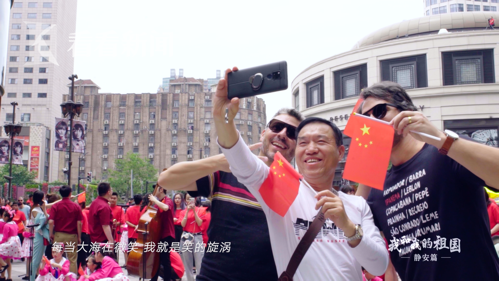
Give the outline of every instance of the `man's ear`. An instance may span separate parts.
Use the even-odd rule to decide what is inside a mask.
[[[260,138],[260,142],[263,142],[265,131],[266,133],[266,129],[264,129],[261,133]]]
[[[339,158],[340,162],[342,158],[343,159],[345,152],[345,147],[346,146],[342,145],[339,147],[338,148],[337,152],[338,151]]]

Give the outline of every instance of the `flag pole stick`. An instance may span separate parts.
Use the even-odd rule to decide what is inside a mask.
[[[411,130],[410,132],[426,137],[434,140],[441,141],[441,138],[435,136],[420,132]],[[389,125],[389,122],[382,120],[378,119],[363,115],[355,113],[352,113],[355,115],[364,118],[366,118]]]

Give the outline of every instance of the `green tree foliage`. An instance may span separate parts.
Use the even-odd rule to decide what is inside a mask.
[[[147,158],[140,158],[138,154],[129,152],[123,159],[115,159],[115,170],[108,171],[109,178],[108,180],[112,187],[120,196],[130,196],[131,170],[133,170],[133,188],[134,194],[141,193],[146,181],[152,182],[156,182],[158,171],[152,164],[150,164]]]
[[[29,172],[25,166],[21,165],[12,165],[12,184],[18,186],[23,186],[27,184],[35,184],[34,180],[36,177],[36,173],[34,172]],[[3,177],[5,176],[9,176],[9,165],[5,164],[7,165],[3,165],[0,169],[0,185],[4,186],[4,184],[9,182]]]

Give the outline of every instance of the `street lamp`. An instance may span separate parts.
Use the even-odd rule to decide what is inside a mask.
[[[70,119],[69,126],[70,126],[69,131],[69,153],[68,170],[67,175],[68,173],[68,184],[71,188],[71,177],[72,155],[72,145],[73,123],[73,118],[81,114],[83,108],[83,104],[78,102],[74,102],[74,80],[79,78],[76,74],[72,74],[68,79],[71,80],[71,96],[69,100],[61,104],[61,110],[63,117],[69,116],[69,121]]]
[[[12,123],[4,125],[4,129],[6,134],[11,137],[10,138],[10,147],[9,176],[5,176],[3,177],[9,181],[8,196],[9,200],[11,198],[12,186],[12,168],[13,152],[14,136],[19,135],[22,129],[22,125],[18,124],[14,124],[15,120],[15,114],[16,106],[19,104],[16,102],[12,102],[11,104],[13,107],[13,116]]]

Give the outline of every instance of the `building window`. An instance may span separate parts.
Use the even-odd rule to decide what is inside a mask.
[[[431,0],[431,5],[433,5],[438,4],[438,0]]]
[[[31,114],[29,113],[25,113],[21,114],[21,122],[30,122]]]
[[[211,128],[211,124],[209,123],[205,123],[204,125],[204,129],[205,131],[209,131]]]
[[[139,148],[138,147],[134,147],[133,149],[133,153],[139,153]]]
[[[188,105],[188,107],[194,107],[195,106],[194,101],[195,100],[189,100]]]
[[[179,106],[179,100],[174,100],[173,103],[173,107],[178,108]]]
[[[387,80],[395,82],[399,84],[406,89],[418,88],[427,87],[428,84],[426,60],[426,55],[420,55],[418,56],[399,58],[389,60],[381,61],[381,71],[382,81]]]
[[[477,84],[478,83],[495,83],[494,57],[493,50],[474,50],[472,51],[448,52],[442,53],[443,76],[444,80],[444,85]]]
[[[29,2],[28,4],[28,8],[37,8],[38,7],[38,3],[36,2]]]
[[[247,125],[248,127],[248,132],[252,132],[253,131],[252,126],[253,125]]]
[[[134,103],[135,108],[136,107],[140,107],[141,105],[141,100],[140,99],[136,99]]]
[[[13,18],[16,19],[21,19],[22,18],[22,14],[20,13],[13,13]]]
[[[248,144],[253,144],[253,140],[251,136],[248,136]]]
[[[89,103],[90,102],[86,101],[82,104],[84,104],[84,108],[89,108]]]
[[[23,7],[23,3],[21,2],[16,2],[13,4],[13,8],[22,8]]]
[[[174,119],[178,119],[179,115],[178,111],[173,111],[172,119],[173,118]]]
[[[19,61],[19,57],[15,56],[10,56],[9,60],[11,61],[9,62],[18,62]]]
[[[106,108],[111,108],[112,106],[112,102],[110,101],[106,101]]]
[[[48,79],[39,79],[39,84],[48,84]]]
[[[51,15],[53,14],[49,13],[43,13],[42,16],[43,19],[50,19],[53,17]]]
[[[118,148],[118,155],[123,155],[124,151],[124,149],[122,148]]]
[[[172,147],[172,155],[177,155],[177,147]]]
[[[177,135],[173,135],[172,137],[172,141],[173,143],[177,143],[178,139],[178,136]]]
[[[456,12],[464,12],[464,4],[451,4],[450,7],[450,11],[451,13]]]
[[[357,96],[360,94],[360,89],[367,87],[367,64],[366,64],[346,69],[337,71],[334,72],[335,90],[335,99],[337,100]]]
[[[205,142],[210,143],[211,141],[210,137],[209,136],[205,136]]]
[[[46,40],[44,41],[50,40],[50,35],[42,35],[42,40]]]
[[[428,10],[426,10],[426,16],[429,16],[430,15],[430,11]]]
[[[155,137],[154,136],[150,136],[149,139],[149,143],[154,143],[155,141]]]
[[[16,98],[17,97],[17,93],[8,93],[7,96],[9,98]]]
[[[187,140],[187,142],[193,142],[193,135],[188,135]]]
[[[109,131],[109,125],[108,124],[104,124],[103,129],[105,131]]]
[[[8,122],[12,122],[13,120],[13,114],[11,113],[6,113],[6,121]]]
[[[51,24],[42,24],[42,30],[49,29],[51,26]]]
[[[194,112],[193,111],[189,111],[188,114],[188,119],[194,119]]]
[[[137,111],[134,115],[134,119],[138,119],[136,120],[140,119],[140,113],[138,112]]]
[[[40,46],[40,51],[49,51],[50,50],[50,46],[44,45],[46,46]]]
[[[12,24],[12,29],[21,29],[21,24]]]
[[[34,51],[34,46],[26,45],[25,47],[25,51]]]
[[[151,154],[155,153],[154,152],[154,147],[149,147],[148,149],[148,153]]]
[[[175,165],[177,162],[177,160],[175,159],[171,159],[171,165]]]
[[[125,119],[125,113],[124,112],[120,112],[119,115],[119,119]]]
[[[246,109],[251,109],[251,104],[252,104],[250,99],[249,98],[246,102]]]
[[[23,93],[23,98],[31,98],[32,97],[32,93]]]
[[[104,113],[104,120],[109,120],[110,118],[110,113]]]
[[[155,99],[150,99],[149,102],[149,107],[155,107],[157,103],[157,100]]]
[[[443,6],[439,7],[439,14],[443,14],[447,13],[447,6]]]
[[[123,124],[119,124],[119,129],[120,131],[124,131],[125,127],[125,125]]]
[[[138,131],[139,129],[140,131],[140,125],[138,124],[134,124],[134,130]]]
[[[473,12],[474,10],[474,5],[472,4],[467,4],[467,11],[469,12]],[[479,4],[478,7],[480,7]]]
[[[49,62],[49,58],[47,57],[40,57],[40,62]]]
[[[173,123],[172,126],[173,130],[178,130],[178,124],[177,123]]]
[[[38,93],[38,98],[47,98],[47,93]]]
[[[34,61],[34,57],[26,56],[25,58],[25,62],[33,62]]]
[[[25,67],[24,69],[24,73],[33,73],[33,68],[31,67]]]
[[[150,117],[149,118],[150,120],[154,120],[155,118],[155,114],[156,116],[155,112],[150,112]]]
[[[149,130],[155,130],[155,124],[149,124]]]
[[[294,106],[295,110],[299,111],[299,91],[297,91],[293,94],[294,102]],[[259,122],[261,118],[259,115]]]
[[[9,73],[18,73],[18,67],[9,67]]]
[[[28,13],[28,19],[36,19],[37,18],[37,14],[35,13]]]
[[[40,67],[39,69],[39,73],[47,73],[47,68],[43,67],[44,68]]]
[[[205,147],[204,150],[204,155],[205,155],[209,156],[210,154],[210,148],[209,147]]]
[[[13,34],[12,36],[11,34],[11,40],[20,40],[21,36],[22,35],[17,34]]]
[[[311,107],[319,104],[324,103],[324,77],[320,77],[316,79],[311,81],[306,84],[307,94],[307,107]]]
[[[13,78],[9,78],[9,84],[17,84],[17,79]]]
[[[205,110],[205,114],[204,118],[212,118],[212,112],[208,110]]]
[[[43,4],[43,8],[52,8],[52,2],[44,2]]]
[[[118,106],[122,107],[126,107],[126,100],[120,100],[120,105]]]
[[[138,143],[139,141],[139,137],[133,137],[133,141],[134,143]]]
[[[439,13],[439,9],[437,6],[436,8],[432,8],[432,15],[435,15]]]
[[[10,51],[19,51],[20,50],[20,46],[18,45],[11,45],[10,47]]]
[[[89,119],[88,118],[88,113],[83,113],[82,119],[85,120]]]
[[[205,98],[204,106],[209,107],[213,106],[212,105],[212,100],[210,99],[206,100]]]

